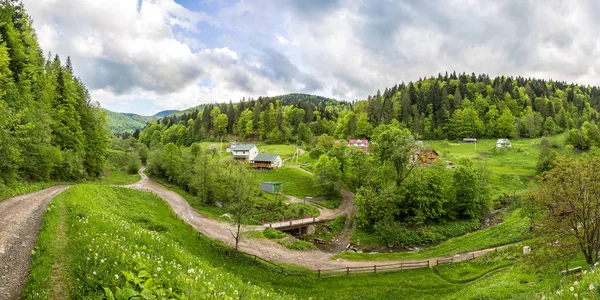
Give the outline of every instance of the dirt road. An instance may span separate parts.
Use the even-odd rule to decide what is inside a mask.
[[[332,260],[333,254],[324,252],[319,250],[297,251],[291,250],[271,240],[263,239],[243,239],[240,243],[240,249],[248,253],[276,262],[299,265],[313,269],[329,269],[338,268],[380,265],[396,263],[401,261],[353,261],[342,259],[338,259]],[[153,192],[167,202],[179,217],[190,224],[198,231],[211,238],[219,240],[233,247],[235,241],[232,234],[234,230],[234,226],[226,222],[218,221],[201,215],[190,206],[186,200],[176,193],[168,190],[163,186],[142,175],[143,180],[125,187]],[[497,248],[492,248],[483,250],[444,257],[443,258],[449,258],[454,257],[455,262],[471,258],[475,252],[475,256],[480,256]],[[247,231],[254,230],[263,230],[264,226],[243,226],[243,230]],[[429,259],[433,265],[436,259],[443,259],[441,257]],[[345,210],[344,205],[337,209]]]
[[[42,216],[47,206],[51,199],[68,188],[70,186],[56,186],[34,193],[13,197],[0,202],[0,299],[20,299],[29,270],[31,262],[31,251],[35,245],[39,233]]]

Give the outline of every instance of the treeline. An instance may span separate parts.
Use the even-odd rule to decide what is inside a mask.
[[[1,1],[0,6],[0,185],[5,184],[9,185],[19,180],[45,181],[56,179],[72,180],[88,176],[96,176],[102,173],[108,142],[108,134],[105,117],[100,111],[97,103],[93,102],[83,83],[73,75],[73,68],[69,58],[64,65],[58,56],[45,58],[38,44],[31,20],[24,10],[23,5],[14,1]]]
[[[507,138],[524,137],[530,138],[552,135],[572,129],[579,129],[584,123],[596,124],[600,107],[600,88],[520,77],[498,77],[491,79],[488,75],[460,74],[452,73],[396,85],[361,101],[345,102],[309,95],[295,94],[246,100],[236,103],[223,103],[204,106],[199,110],[165,118],[151,125],[150,132],[160,131],[155,137],[143,136],[146,143],[158,138],[182,145],[189,145],[195,141],[232,135],[236,135],[243,139],[261,140],[272,143],[292,142],[310,144],[311,138],[325,133],[339,139],[358,138],[370,138],[377,126],[395,122],[408,129],[419,139],[447,139],[454,140],[469,137]]]

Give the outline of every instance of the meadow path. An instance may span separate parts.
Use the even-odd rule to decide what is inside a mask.
[[[332,259],[333,254],[314,249],[302,251],[297,251],[289,249],[272,240],[245,238],[240,241],[240,250],[263,258],[271,261],[288,264],[293,264],[313,269],[330,269],[352,267],[373,267],[373,265],[381,265],[408,262],[410,260],[380,261],[358,261],[342,259]],[[169,190],[162,185],[142,175],[143,180],[125,187],[152,192],[167,202],[178,216],[206,236],[223,242],[233,247],[235,241],[232,233],[235,227],[230,223],[216,220],[202,215],[192,208],[186,200],[178,194]],[[429,258],[430,264],[434,266],[437,259],[448,259],[453,258],[453,262],[457,262],[480,256],[506,246],[502,246],[482,250],[442,257]],[[262,230],[265,226],[250,226],[244,225],[242,231]],[[343,208],[341,212],[346,212],[347,208]],[[144,174],[142,169],[139,174]]]
[[[38,237],[43,214],[50,200],[68,188],[69,186],[62,185],[45,189],[38,192],[17,196],[4,200],[0,202],[0,299],[20,299],[28,275],[31,262],[31,252],[34,247]]]

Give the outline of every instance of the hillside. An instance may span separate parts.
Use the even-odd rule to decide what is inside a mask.
[[[113,134],[123,134],[127,133],[131,134],[137,129],[142,129],[148,122],[159,119],[163,117],[168,116],[179,111],[176,110],[168,110],[162,111],[152,116],[144,116],[132,113],[124,113],[114,112],[109,110],[103,109],[106,113],[108,120],[109,127]]]

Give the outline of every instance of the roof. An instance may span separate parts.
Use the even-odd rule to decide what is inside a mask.
[[[351,139],[348,141],[348,145],[363,144],[366,146],[368,146],[369,143],[367,139]]]
[[[235,151],[248,151],[257,146],[253,144],[239,144],[232,150]]]
[[[434,153],[439,156],[439,153],[433,149],[429,149],[431,148],[427,149],[423,149],[422,152],[425,153]],[[419,155],[421,154],[421,150],[417,149],[411,149],[411,150],[414,154]]]
[[[283,183],[281,182],[261,182],[261,184],[265,184],[278,185]]]
[[[254,161],[271,162],[275,160],[275,159],[280,156],[277,154],[259,154],[252,160]]]

